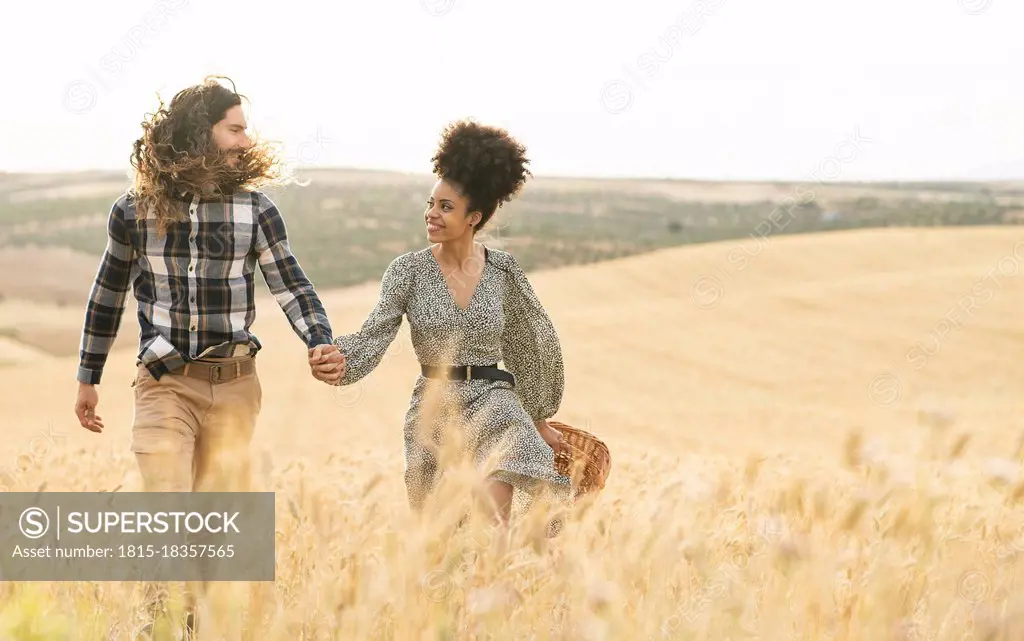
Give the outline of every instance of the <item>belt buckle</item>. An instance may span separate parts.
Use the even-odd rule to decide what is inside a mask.
[[[467,365],[466,368],[466,381],[471,380],[471,365]]]
[[[222,365],[212,365],[211,368],[211,382],[215,383],[220,382],[221,376],[221,371]]]

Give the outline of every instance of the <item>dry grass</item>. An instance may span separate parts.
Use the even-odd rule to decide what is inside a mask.
[[[1024,544],[1024,520],[1018,506],[1024,484],[1004,479],[1000,469],[957,465],[953,458],[872,454],[852,445],[846,467],[814,467],[795,459],[689,459],[668,467],[649,460],[623,460],[607,493],[575,514],[559,537],[547,540],[541,520],[524,521],[504,548],[493,530],[479,526],[457,531],[458,507],[467,508],[468,478],[447,488],[427,524],[410,517],[380,461],[345,454],[316,465],[293,463],[267,470],[265,489],[277,492],[278,576],[274,584],[217,584],[206,606],[207,638],[282,639],[526,639],[723,639],[727,638],[870,639],[1014,639],[1024,631],[1024,612],[1014,595]],[[132,583],[0,585],[0,628],[8,639],[120,638],[138,624]],[[45,470],[27,471],[23,478],[32,482],[63,473],[46,491],[113,488],[132,475],[132,460],[76,450],[51,459]],[[936,430],[936,449],[948,449],[951,441]]]
[[[1018,639],[1024,637],[1024,604],[1016,585],[1024,544],[1021,397],[1024,274],[1002,275],[990,295],[939,337],[931,331],[990,272],[1021,242],[1014,229],[855,232],[773,240],[740,272],[726,258],[744,243],[672,250],[611,263],[534,275],[533,282],[563,335],[568,371],[566,401],[557,419],[594,431],[610,445],[614,466],[607,487],[594,504],[574,514],[559,537],[546,539],[540,521],[525,521],[503,548],[486,528],[454,528],[471,480],[453,477],[427,522],[416,522],[405,506],[400,428],[416,366],[405,329],[377,372],[353,389],[331,390],[306,377],[302,348],[271,304],[261,306],[258,332],[267,348],[260,360],[265,402],[257,444],[259,486],[277,491],[277,580],[273,584],[221,585],[206,606],[214,638],[289,639]],[[109,433],[97,437],[76,427],[72,414],[74,359],[64,359],[0,371],[0,401],[6,409],[3,461],[21,488],[59,490],[131,489],[138,481],[126,446],[131,416],[131,356],[115,354],[99,394]],[[0,584],[0,638],[121,638],[132,625],[131,584]],[[377,292],[361,288],[325,296],[336,331],[351,331],[372,307]],[[698,308],[690,294],[695,279],[715,272],[723,287],[715,304]],[[893,375],[897,388],[871,388],[879,375]],[[923,365],[907,356],[923,346],[931,353]]]

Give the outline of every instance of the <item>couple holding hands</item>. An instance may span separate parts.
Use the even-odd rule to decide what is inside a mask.
[[[137,301],[141,335],[133,385],[135,398],[131,443],[147,491],[245,491],[249,486],[249,446],[263,398],[254,358],[262,346],[249,329],[255,317],[254,274],[257,266],[296,334],[306,343],[312,375],[329,385],[351,385],[375,369],[406,318],[421,371],[415,382],[404,423],[407,493],[410,505],[418,511],[441,475],[438,446],[456,428],[463,454],[486,469],[487,494],[496,521],[507,524],[515,494],[571,499],[571,479],[555,471],[554,456],[566,446],[561,434],[547,423],[561,403],[565,377],[558,334],[514,255],[481,244],[474,238],[502,205],[518,193],[530,174],[524,147],[503,130],[463,120],[447,125],[431,161],[437,180],[421,212],[428,246],[396,257],[383,273],[378,302],[357,332],[335,336],[319,298],[289,247],[285,223],[274,203],[257,188],[268,181],[275,161],[267,147],[249,139],[240,94],[209,78],[204,83],[183,90],[147,120],[133,150],[134,186],[114,202],[107,224],[107,244],[86,306],[77,379],[79,387],[75,410],[82,428],[101,432],[97,388],[131,288]]]

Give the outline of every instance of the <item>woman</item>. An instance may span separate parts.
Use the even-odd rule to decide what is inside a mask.
[[[410,504],[417,512],[440,476],[438,446],[457,431],[462,452],[480,466],[491,460],[487,475],[489,495],[499,523],[508,524],[513,499],[553,498],[562,500],[572,497],[570,479],[554,470],[554,450],[564,447],[561,434],[546,422],[559,408],[563,391],[563,364],[558,336],[519,264],[511,254],[483,246],[474,239],[500,206],[518,193],[529,174],[524,148],[503,130],[461,120],[446,126],[432,162],[437,180],[423,213],[429,247],[402,255],[391,262],[383,275],[379,301],[357,333],[337,337],[334,342],[346,359],[340,385],[351,385],[371,373],[394,339],[405,315],[410,324],[412,342],[423,371],[416,380],[405,422],[406,486]]]

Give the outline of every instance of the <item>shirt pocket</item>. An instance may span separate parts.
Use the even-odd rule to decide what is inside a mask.
[[[254,241],[254,231],[252,223],[237,221],[225,221],[210,224],[206,231],[203,249],[203,258],[210,260],[234,261],[243,259],[252,252]]]

